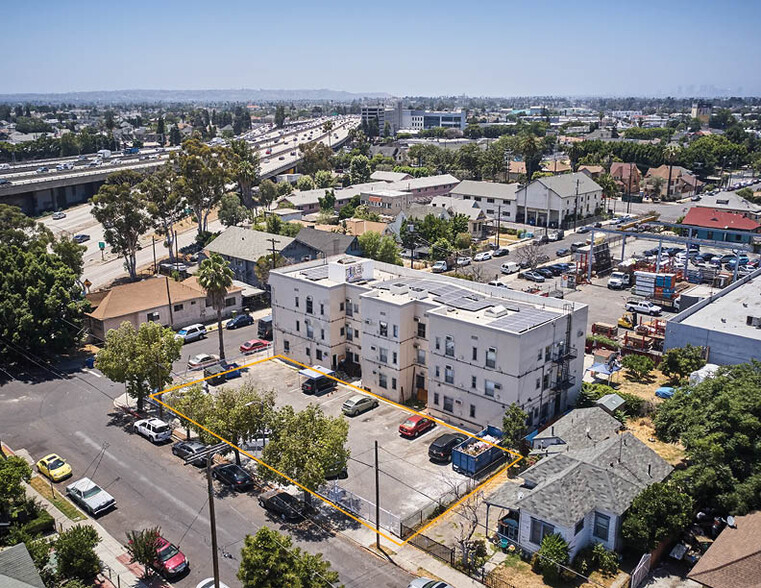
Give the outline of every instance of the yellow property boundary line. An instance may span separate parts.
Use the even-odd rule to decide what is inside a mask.
[[[484,440],[469,432],[449,424],[432,416],[417,411],[327,374],[325,376],[359,392],[374,397],[379,400],[413,414],[421,416],[472,438],[477,439],[516,457],[513,461],[505,465],[464,496],[459,499],[445,511],[424,525],[408,538],[400,542],[394,538],[376,528],[369,523],[359,518],[342,507],[309,489],[287,475],[278,470],[180,412],[162,401],[158,396],[196,384],[215,377],[275,359],[316,371],[313,367],[306,365],[282,355],[275,355],[271,357],[260,359],[220,373],[175,386],[150,394],[149,397],[181,418],[191,423],[280,476],[292,484],[315,497],[398,546],[402,546],[429,527],[433,525],[474,494],[481,488],[524,458],[521,455],[510,450]]]

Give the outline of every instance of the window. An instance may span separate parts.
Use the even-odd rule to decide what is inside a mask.
[[[297,320],[296,323],[296,331],[299,332],[300,332],[300,321]]]
[[[379,324],[379,332],[380,336],[387,337],[388,335],[388,323],[384,321],[380,321]]]
[[[159,313],[157,312],[149,312],[151,313],[147,313],[147,320],[150,321],[158,321],[160,320]]]
[[[173,307],[174,312],[178,312],[183,310],[184,306],[183,304],[174,304]]]
[[[583,530],[584,526],[584,517],[577,522],[575,526],[574,535],[577,535]]]
[[[599,539],[603,541],[608,541],[609,534],[610,518],[609,516],[596,512],[595,513],[594,528],[593,533],[594,537]]]
[[[399,330],[398,325],[393,325],[393,336],[394,338],[398,338],[399,336]]]
[[[551,349],[551,345],[549,345],[545,347],[544,352],[544,362],[549,361],[550,357]]]
[[[445,382],[449,384],[453,384],[454,382],[454,372],[452,367],[450,366],[445,366]]]
[[[359,305],[357,304],[353,304],[353,314],[358,314],[359,312]]]
[[[423,365],[427,364],[426,363],[426,354],[425,350],[421,349],[417,349],[417,363]]]
[[[323,352],[319,349],[317,349],[316,352],[316,358],[317,360],[321,360],[323,357]]]
[[[339,310],[342,311],[344,311],[345,305],[344,307],[344,302],[340,302],[339,306]]]
[[[396,351],[395,351],[393,352],[392,353],[392,364],[397,364],[398,362],[398,355]]]
[[[435,405],[439,405],[440,397],[439,399],[439,394],[440,393],[436,392],[434,394],[434,399],[433,401]]]
[[[348,325],[346,325],[346,337],[347,341],[353,341],[354,337],[354,332],[352,327]]]
[[[290,350],[290,343],[288,340],[284,340],[283,345],[284,343],[284,350],[285,352],[289,352]]]
[[[397,382],[396,378],[392,377],[391,384],[391,388],[394,390],[396,390],[397,386]]]
[[[346,309],[345,311],[347,316],[352,317],[354,313],[352,306],[351,300],[350,299],[346,299]]]
[[[541,378],[536,378],[536,383],[535,387],[537,390],[540,389],[541,385]]]
[[[311,338],[310,339],[314,337],[314,327],[307,321],[305,321],[306,330],[306,334],[307,338]]]
[[[471,375],[471,387],[472,389],[476,389],[477,387],[477,377],[473,375],[472,377]]]
[[[550,374],[548,373],[544,374],[542,384],[542,389],[545,390],[549,387],[549,382]]]
[[[378,383],[381,388],[387,389],[388,386],[386,374],[380,373],[378,375]]]
[[[496,368],[496,348],[489,348],[486,352],[486,368]]]
[[[305,351],[307,357],[311,357],[311,348],[307,347],[306,346]]]
[[[341,327],[340,330],[340,336],[344,336],[345,334],[345,327]]]
[[[435,375],[437,378],[440,377],[440,371],[439,366],[435,366]]]
[[[449,357],[454,357],[455,351],[454,346],[454,342],[453,337],[447,336],[445,340],[445,355]]]
[[[544,537],[554,533],[554,526],[532,517],[531,519],[530,538],[530,542],[540,546]]]
[[[426,337],[426,324],[422,323],[419,322],[417,328],[417,337],[425,339]]]
[[[313,300],[311,296],[307,296],[306,301],[306,313],[311,314],[313,314]]]
[[[325,330],[323,329],[321,329],[321,340],[325,340]]]
[[[470,418],[475,418],[476,414],[476,409],[475,405],[471,404],[470,403],[470,408],[469,412]]]
[[[452,398],[445,395],[443,399],[443,410],[447,412],[453,412],[453,400]]]
[[[225,300],[225,307],[231,307],[236,305],[236,298],[234,297],[230,297],[226,299]]]
[[[324,309],[324,304],[322,303],[320,303],[320,314],[323,315],[325,314]]]
[[[477,361],[478,355],[478,351],[477,347],[473,347],[472,350],[472,359],[473,361]]]
[[[384,348],[379,348],[379,354],[378,358],[381,363],[388,363],[388,350]]]
[[[440,339],[441,338],[437,337],[435,339],[435,348],[438,352],[440,349]]]
[[[489,380],[485,380],[484,383],[484,391],[486,396],[490,397],[494,397],[495,393],[495,382]]]
[[[299,308],[299,298],[297,295],[295,298],[295,308]]]
[[[538,354],[537,359],[539,361],[541,361],[543,356],[543,351],[540,347],[538,350]]]

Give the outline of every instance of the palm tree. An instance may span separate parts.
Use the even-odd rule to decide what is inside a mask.
[[[664,150],[664,159],[668,162],[669,166],[669,173],[667,187],[666,200],[668,200],[670,196],[671,190],[672,174],[673,164],[676,159],[681,152],[681,148],[677,144],[673,144],[673,143],[666,146]]]
[[[519,138],[518,149],[522,156],[526,165],[526,170],[527,182],[530,182],[538,162],[536,161],[537,157],[541,152],[541,146],[536,136],[530,133],[525,133]]]
[[[328,138],[328,145],[330,148],[331,144],[331,136],[330,134],[334,126],[334,125],[333,121],[329,120],[322,125],[322,128],[323,132],[327,134]]]
[[[219,341],[219,352],[220,360],[225,360],[222,320],[222,312],[225,306],[225,301],[228,289],[232,285],[233,279],[233,272],[226,261],[218,254],[212,253],[210,257],[201,263],[198,274],[198,283],[204,288],[212,306],[217,311],[217,322]]]
[[[242,140],[232,141],[225,153],[226,157],[226,167],[230,178],[237,183],[241,194],[241,198],[244,206],[249,209],[254,208],[253,193],[253,187],[258,181],[260,169],[260,163],[258,154],[251,149],[246,141]]]

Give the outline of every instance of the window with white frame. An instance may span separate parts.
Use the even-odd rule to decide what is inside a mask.
[[[530,535],[529,539],[532,544],[541,545],[543,538],[548,535],[552,535],[555,529],[553,525],[532,517],[531,520]]]
[[[485,364],[487,368],[496,368],[496,352],[497,354],[496,348],[491,347],[487,349],[486,354],[486,359]]]
[[[449,357],[454,357],[455,353],[454,341],[452,336],[446,336],[445,343],[445,355]]]
[[[379,362],[384,363],[388,363],[388,350],[384,348],[379,348],[378,351],[379,352],[378,356]]]
[[[379,321],[379,335],[385,337],[389,336],[388,335],[388,323],[384,321]]]
[[[454,382],[454,371],[452,367],[453,366],[445,366],[445,382],[449,384],[453,384]]]
[[[379,387],[386,389],[388,388],[387,376],[384,374],[379,372],[378,377],[378,381]]]
[[[595,512],[595,516],[593,533],[594,537],[604,541],[608,541],[609,535],[610,517],[599,512]]]

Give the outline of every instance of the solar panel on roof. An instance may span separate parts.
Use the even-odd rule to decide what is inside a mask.
[[[328,269],[327,265],[323,265],[318,267],[305,270],[300,273],[307,279],[311,280],[315,280],[324,279],[328,277]]]
[[[509,315],[498,319],[488,324],[493,327],[519,333],[547,322],[560,315],[544,310],[528,307],[515,314]]]

